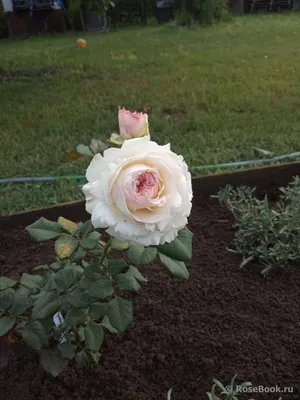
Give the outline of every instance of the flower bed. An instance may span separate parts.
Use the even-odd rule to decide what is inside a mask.
[[[205,399],[205,392],[210,389],[213,376],[227,383],[236,373],[239,380],[249,380],[255,385],[293,387],[294,391],[283,395],[284,400],[299,399],[300,365],[300,310],[299,303],[300,269],[278,272],[272,277],[267,279],[251,268],[244,270],[238,268],[241,260],[240,256],[230,254],[226,249],[233,241],[232,215],[215,200],[209,197],[225,184],[257,186],[261,194],[267,193],[273,201],[278,194],[279,186],[285,186],[300,170],[299,162],[283,166],[197,179],[193,181],[193,208],[188,227],[194,232],[193,247],[193,259],[187,263],[191,278],[185,282],[168,276],[159,264],[139,268],[148,281],[139,294],[134,294],[134,317],[132,325],[124,334],[107,336],[101,350],[102,355],[98,365],[90,364],[82,370],[70,365],[55,379],[40,367],[36,353],[18,345],[1,344],[0,377],[1,392],[6,400],[43,399],[153,400],[157,398],[166,399],[168,389],[173,388],[172,399]],[[10,217],[2,220],[0,236],[2,274],[14,278],[24,272],[29,272],[33,266],[52,262],[54,257],[53,244],[48,242],[33,242],[23,228],[42,215],[49,219],[57,219],[60,215],[75,220],[85,220],[87,216],[81,202],[61,208],[57,207]],[[280,397],[269,393],[261,394],[257,398],[266,400]],[[4,365],[6,350],[11,352],[9,363]]]

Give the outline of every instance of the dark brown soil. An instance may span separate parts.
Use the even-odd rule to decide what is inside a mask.
[[[254,385],[294,387],[294,394],[266,394],[246,395],[243,399],[254,399],[278,400],[282,395],[282,400],[300,399],[300,269],[277,274],[270,279],[263,279],[256,269],[238,270],[240,257],[232,255],[225,250],[233,238],[232,218],[226,209],[220,207],[215,201],[210,200],[194,207],[190,221],[190,227],[195,234],[193,259],[189,264],[190,280],[185,282],[170,278],[160,265],[156,265],[143,269],[149,281],[135,298],[134,323],[124,336],[108,336],[102,349],[102,359],[99,365],[80,370],[76,366],[68,367],[56,380],[39,368],[37,353],[17,348],[8,365],[0,369],[1,396],[6,400],[94,400],[166,400],[168,389],[173,388],[173,400],[204,400],[214,376],[226,384],[237,373],[239,381],[250,380]],[[33,243],[24,231],[14,230],[0,232],[0,263],[3,275],[17,275],[39,264],[50,262],[53,256],[52,243]]]

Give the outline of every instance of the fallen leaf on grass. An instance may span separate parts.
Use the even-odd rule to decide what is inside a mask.
[[[64,156],[63,161],[73,161],[79,159],[84,158],[84,155],[80,154],[76,149],[75,147],[74,149],[73,149]]]
[[[27,119],[23,121],[23,124],[29,127],[34,127],[36,126],[36,122],[32,120]]]

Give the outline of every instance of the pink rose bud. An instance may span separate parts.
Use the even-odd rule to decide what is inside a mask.
[[[123,107],[122,109],[119,109],[118,118],[119,122],[120,136],[115,133],[110,136],[110,141],[116,144],[122,144],[124,140],[128,140],[131,139],[145,136],[149,136],[148,123],[148,114],[144,113],[130,112],[132,111],[127,110]]]

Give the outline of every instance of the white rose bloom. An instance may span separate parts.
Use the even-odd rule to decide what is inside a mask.
[[[103,152],[103,157],[99,154],[95,155],[88,168],[86,174],[88,183],[82,187],[86,198],[86,209],[91,215],[92,224],[96,228],[108,228],[107,233],[123,241],[134,242],[145,246],[162,244],[171,242],[178,236],[178,231],[184,228],[187,223],[187,218],[190,214],[192,205],[192,193],[191,176],[182,156],[178,156],[170,150],[170,145],[161,146],[150,140],[149,135],[141,138],[125,140],[121,148],[111,148]]]

